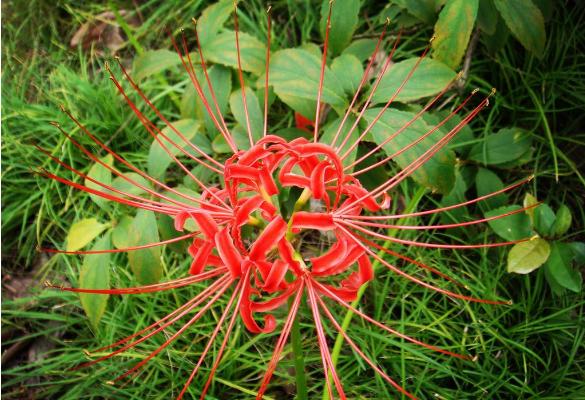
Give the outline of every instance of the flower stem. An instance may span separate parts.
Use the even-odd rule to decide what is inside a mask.
[[[296,384],[296,400],[307,400],[308,396],[307,383],[305,371],[305,367],[304,354],[301,341],[300,328],[299,320],[295,317],[292,327],[291,334],[291,338],[295,370]]]
[[[404,214],[412,213],[417,208],[418,204],[427,190],[421,186],[411,199],[405,210]],[[340,332],[336,338],[332,352],[332,358],[333,367],[336,367],[344,341],[344,337]],[[343,319],[341,327],[345,333],[351,322],[354,315],[353,311],[349,310]],[[356,299],[351,303],[352,307],[356,308],[359,306],[359,302],[365,291],[369,283],[365,283],[358,291]],[[387,236],[395,236],[399,229],[393,228],[388,230]],[[380,263],[376,260],[371,264],[375,273]],[[327,391],[323,391],[322,400],[330,400]],[[382,247],[386,249],[393,243],[387,240]],[[378,253],[378,257],[383,257],[387,254],[381,249]],[[397,225],[404,223],[407,218],[398,219]],[[330,374],[326,379],[332,380],[332,376]]]

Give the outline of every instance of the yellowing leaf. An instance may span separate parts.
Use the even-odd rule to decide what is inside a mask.
[[[79,287],[87,289],[109,289],[110,259],[110,253],[94,254],[86,255],[80,270]],[[80,293],[80,300],[85,312],[94,328],[97,328],[99,322],[105,311],[109,295]],[[110,248],[110,240],[107,234],[94,245],[91,250],[104,250]]]
[[[107,228],[110,224],[102,224],[95,218],[87,218],[74,223],[71,227],[67,235],[66,242],[67,244],[66,251],[76,251],[84,247],[94,239]]]
[[[90,178],[105,185],[110,185],[112,181],[112,172],[101,163],[96,162],[90,169],[85,180],[85,185],[87,187],[101,192],[113,194],[111,191],[87,178]],[[107,209],[109,200],[95,194],[90,194],[90,197],[100,208]],[[113,156],[109,154],[100,159],[104,164],[111,166],[113,165]]]
[[[152,284],[158,282],[162,275],[162,267],[160,257],[161,248],[158,245],[147,249],[132,251],[128,253],[128,258],[130,266],[137,280],[143,284]],[[135,246],[149,244],[159,241],[158,227],[155,215],[152,211],[139,209],[129,229],[129,246]]]
[[[476,19],[478,7],[478,0],[449,0],[439,14],[439,18],[435,26],[435,38],[432,44],[434,58],[441,61],[452,68],[456,68],[461,62],[467,48],[473,27]]]
[[[519,243],[513,246],[508,255],[507,271],[520,274],[526,274],[531,272],[541,266],[548,258],[550,254],[550,245],[546,240],[539,238],[535,238],[535,239]]]

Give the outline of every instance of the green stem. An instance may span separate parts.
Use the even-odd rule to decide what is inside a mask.
[[[336,338],[332,352],[332,363],[334,368],[336,367],[344,341],[344,337],[339,333]],[[415,210],[426,191],[425,187],[421,187],[415,194],[404,211],[404,213],[411,213]],[[348,310],[342,322],[341,327],[345,333],[351,322],[354,315],[353,311]],[[369,284],[365,283],[358,291],[356,299],[351,303],[352,307],[357,308],[360,300]],[[389,229],[387,233],[388,236],[396,236],[398,229]],[[375,273],[380,264],[377,260],[373,261],[372,266]],[[329,400],[328,392],[324,391],[323,392],[322,400]],[[384,249],[388,249],[391,245],[391,241],[386,241],[383,246]],[[381,249],[377,255],[381,258],[385,257],[385,252]],[[405,222],[406,218],[398,219],[398,225]],[[329,373],[328,379],[332,382],[332,377]]]
[[[301,341],[300,328],[300,324],[297,317],[294,318],[291,333],[291,338],[295,370],[296,384],[296,389],[297,393],[296,400],[308,400],[308,395],[307,383],[305,369],[304,354]]]

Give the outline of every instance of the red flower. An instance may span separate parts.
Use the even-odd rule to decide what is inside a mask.
[[[200,47],[201,62],[213,101],[209,102],[195,73],[184,36],[181,48],[173,41],[185,68],[206,110],[234,153],[223,164],[207,154],[181,134],[148,99],[120,63],[125,78],[153,112],[182,140],[177,144],[143,114],[128,96],[114,74],[108,69],[115,85],[144,127],[185,173],[202,189],[201,198],[189,196],[148,175],[116,153],[87,130],[77,119],[67,113],[80,129],[101,148],[125,166],[158,187],[174,193],[178,198],[172,198],[145,186],[102,161],[64,131],[70,141],[89,157],[123,179],[147,192],[151,198],[124,192],[92,178],[46,153],[63,167],[102,188],[93,189],[43,170],[43,175],[83,191],[127,205],[171,216],[178,231],[182,231],[188,219],[194,221],[199,230],[170,240],[118,250],[62,252],[76,254],[89,254],[137,250],[181,240],[190,240],[189,253],[192,259],[188,277],[157,284],[133,288],[104,290],[76,288],[61,288],[71,292],[105,294],[135,294],[174,289],[204,281],[211,281],[206,289],[167,316],[134,334],[102,349],[112,353],[79,366],[86,367],[132,348],[193,312],[192,317],[156,350],[117,379],[131,375],[180,336],[232,288],[227,304],[179,398],[183,396],[223,326],[228,324],[201,397],[207,392],[238,316],[249,331],[255,333],[273,332],[279,324],[270,312],[290,301],[290,307],[265,375],[259,387],[258,398],[262,397],[279,360],[304,294],[312,312],[325,373],[327,390],[331,397],[345,398],[342,384],[330,355],[322,320],[323,314],[358,355],[391,385],[410,398],[415,398],[393,380],[372,360],[367,357],[343,330],[327,307],[327,302],[335,302],[389,333],[438,352],[463,359],[470,358],[416,340],[378,322],[351,305],[361,286],[374,278],[371,261],[375,260],[397,274],[420,285],[454,298],[494,304],[503,302],[473,298],[433,285],[407,273],[380,256],[379,250],[429,271],[446,280],[457,283],[454,279],[422,263],[388,249],[378,242],[387,241],[420,247],[459,249],[502,246],[517,242],[464,245],[437,244],[400,239],[380,233],[377,228],[414,229],[440,229],[477,224],[512,214],[447,225],[392,225],[390,220],[434,214],[475,203],[519,186],[526,180],[496,192],[456,205],[408,214],[373,214],[389,208],[391,199],[388,193],[438,152],[488,104],[489,95],[444,136],[400,172],[373,190],[368,190],[359,182],[360,175],[375,167],[386,163],[434,133],[464,107],[475,92],[434,128],[395,154],[361,169],[359,164],[371,157],[424,113],[448,90],[449,85],[406,125],[388,136],[386,140],[349,165],[343,162],[389,106],[425,56],[426,51],[394,95],[356,141],[350,142],[351,132],[357,128],[357,121],[344,136],[341,132],[366,80],[384,37],[382,33],[356,93],[331,143],[319,143],[321,99],[328,43],[328,28],[322,59],[315,122],[296,119],[302,129],[313,126],[313,140],[300,138],[289,141],[268,133],[267,124],[268,96],[266,92],[264,131],[262,139],[255,141],[247,118],[247,130],[250,144],[247,150],[238,147],[219,109]],[[177,148],[184,156],[224,177],[222,186],[208,186],[194,175],[172,151]],[[284,215],[276,197],[289,187],[302,191],[291,215]],[[358,119],[363,116],[396,48],[395,44],[359,113]],[[326,249],[318,254],[303,244],[310,238],[319,238],[324,234],[331,239]],[[237,18],[235,13],[236,43],[240,63]],[[307,208],[310,202],[321,204],[322,210]],[[242,89],[246,86],[240,67],[238,71]],[[267,61],[266,90],[269,82]]]

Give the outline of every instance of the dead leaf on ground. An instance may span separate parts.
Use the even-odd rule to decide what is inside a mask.
[[[117,23],[115,14],[110,11],[106,11],[95,16],[90,20],[84,23],[74,34],[70,41],[70,45],[73,49],[80,45],[85,51],[95,47],[98,54],[103,55],[106,49],[113,55],[124,46],[126,42],[126,38],[122,29]],[[135,13],[124,10],[120,10],[119,12],[123,19],[132,27],[138,27],[140,24],[140,19]]]

